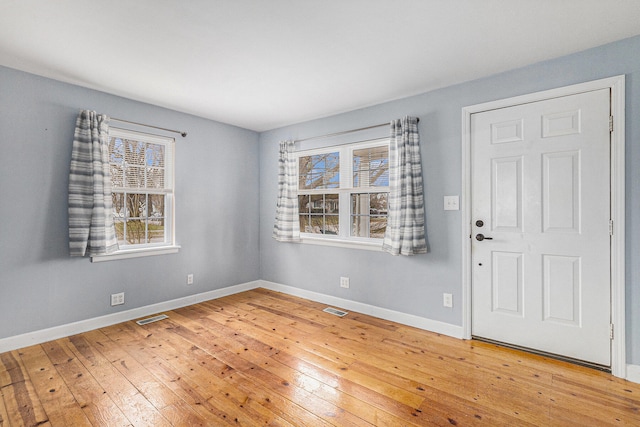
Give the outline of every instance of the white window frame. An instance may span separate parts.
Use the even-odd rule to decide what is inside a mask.
[[[164,242],[158,243],[145,243],[120,246],[119,250],[111,254],[92,257],[92,262],[98,262],[122,259],[174,253],[178,252],[180,248],[175,242],[175,138],[111,127],[109,133],[109,138],[116,137],[135,140],[148,143],[164,145],[165,149],[165,175],[164,179],[165,189],[157,192],[141,189],[139,193],[156,194],[165,194],[164,231]],[[118,192],[127,188],[118,188],[112,185],[112,192]]]
[[[304,189],[298,188],[298,194],[339,194],[339,235],[332,235],[300,232],[300,242],[304,244],[311,244],[378,251],[382,250],[383,238],[375,238],[357,237],[351,235],[351,194],[389,192],[389,187],[353,187],[353,152],[360,149],[389,146],[389,137],[374,140],[306,150],[295,151],[296,167],[296,176],[299,177],[299,161],[300,157],[337,152],[339,153],[340,163],[340,188]]]

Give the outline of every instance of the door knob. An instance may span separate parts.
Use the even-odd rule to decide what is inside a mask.
[[[475,238],[479,241],[488,240],[492,240],[494,239],[490,237],[486,237],[482,234],[477,234]]]

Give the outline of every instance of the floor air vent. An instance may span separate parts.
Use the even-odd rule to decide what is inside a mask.
[[[343,311],[330,307],[328,307],[323,310],[323,311],[340,317],[343,317],[349,313],[344,311]]]
[[[162,314],[137,321],[135,322],[139,325],[144,325],[165,319],[169,318],[168,317],[167,315]]]

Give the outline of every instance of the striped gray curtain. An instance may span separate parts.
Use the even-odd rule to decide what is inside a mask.
[[[388,221],[383,243],[383,250],[393,255],[413,255],[427,252],[425,235],[423,187],[418,126],[418,119],[414,117],[406,117],[391,122],[391,132],[389,152],[389,183],[390,191],[388,203]]]
[[[286,242],[299,241],[300,236],[298,212],[297,185],[296,166],[293,154],[294,148],[294,141],[280,141],[279,162],[278,191],[278,195],[276,211],[276,217],[272,237],[279,241]]]
[[[111,177],[109,163],[109,117],[89,110],[83,110],[78,114],[74,136],[70,168],[68,201],[69,217],[69,247],[71,256],[86,256],[103,255],[111,253],[118,249],[112,212]]]

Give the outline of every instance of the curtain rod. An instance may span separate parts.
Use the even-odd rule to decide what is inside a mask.
[[[141,123],[111,117],[110,120],[126,123],[137,125],[150,128],[153,128],[166,131],[180,134],[183,138],[187,136],[187,132],[170,129]]]
[[[367,130],[371,129],[385,126],[389,126],[389,122],[355,129],[353,129],[339,132],[323,135],[294,140],[294,143],[323,138],[333,137],[356,132]],[[419,118],[417,120],[419,123]]]

